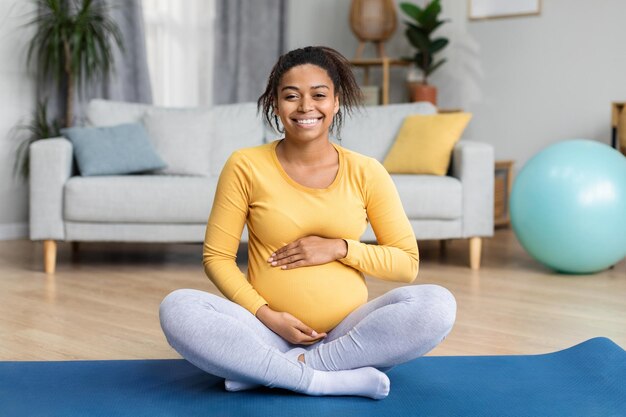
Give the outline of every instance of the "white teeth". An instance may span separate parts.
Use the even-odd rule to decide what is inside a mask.
[[[302,119],[295,121],[299,124],[313,124],[319,120],[317,119]]]

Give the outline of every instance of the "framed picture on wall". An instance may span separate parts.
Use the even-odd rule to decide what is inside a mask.
[[[512,17],[539,15],[541,8],[541,0],[468,0],[468,14],[470,20],[477,20]]]

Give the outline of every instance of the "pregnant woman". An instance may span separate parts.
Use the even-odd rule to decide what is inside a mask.
[[[378,161],[331,143],[329,133],[339,131],[345,114],[358,107],[360,92],[348,61],[336,51],[325,47],[305,47],[281,56],[270,74],[266,90],[257,103],[266,120],[285,136],[271,143],[234,152],[222,170],[207,227],[203,255],[205,272],[227,299],[201,291],[184,289],[173,292],[161,303],[160,313],[161,325],[170,345],[189,361],[205,371],[224,378],[227,391],[240,391],[261,385],[287,389],[310,395],[353,395],[382,399],[389,394],[390,382],[384,370],[428,353],[444,339],[453,326],[456,312],[455,298],[446,289],[435,285],[411,285],[398,287],[369,302],[364,273],[388,281],[411,283],[417,276],[419,261],[417,242],[390,176]],[[237,268],[236,255],[244,224],[249,232],[247,277]],[[358,241],[369,221],[375,233],[378,244],[366,244]]]

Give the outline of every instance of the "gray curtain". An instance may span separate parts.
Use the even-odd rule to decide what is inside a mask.
[[[97,98],[144,103],[152,103],[152,94],[146,54],[143,16],[141,0],[94,0],[107,4],[110,8],[111,17],[117,24],[121,32],[124,49],[122,52],[114,43],[114,67],[112,72],[105,76],[87,83],[79,90],[78,85],[75,90],[74,103],[74,115],[75,125],[84,125],[85,109],[87,104],[92,98]],[[65,86],[48,79],[38,86],[38,99],[48,98],[48,112],[53,117],[63,118],[65,114],[66,91]]]
[[[285,52],[286,14],[286,0],[216,0],[215,47],[214,65],[213,102],[219,104],[254,101],[263,93],[269,73],[279,56]]]
[[[117,100],[145,103],[152,104],[152,97],[145,42],[144,24],[141,0],[126,0],[114,2],[110,0],[103,0],[112,3],[112,17],[119,27],[122,33],[124,48],[123,52],[116,48],[114,53],[115,59],[115,68],[112,74],[95,87],[94,95],[88,98],[98,97]]]

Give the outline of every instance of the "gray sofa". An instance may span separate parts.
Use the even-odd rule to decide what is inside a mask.
[[[64,138],[54,138],[34,142],[30,148],[30,240],[44,242],[44,270],[49,273],[54,273],[56,260],[56,242],[106,241],[123,242],[202,242],[219,174],[225,161],[234,150],[274,140],[279,136],[265,128],[253,103],[218,106],[208,109],[166,109],[140,104],[93,100],[87,108],[88,125],[104,126],[145,120],[147,113],[163,127],[169,122],[181,124],[181,113],[186,123],[172,130],[182,137],[194,137],[194,131],[185,131],[191,118],[198,117],[196,125],[206,127],[201,139],[202,149],[193,150],[195,160],[201,154],[206,162],[202,175],[179,175],[165,174],[81,177],[77,175],[71,142]],[[427,175],[392,175],[408,217],[418,240],[469,239],[470,268],[477,269],[480,264],[481,238],[493,235],[493,200],[494,160],[493,149],[489,144],[461,139],[454,148],[449,175],[440,177]],[[437,109],[428,103],[409,103],[367,108],[347,119],[341,134],[341,145],[382,161],[390,148],[404,118],[411,114],[433,114]],[[362,241],[376,241],[372,230],[368,229],[362,237]],[[243,241],[248,239],[244,229]]]

